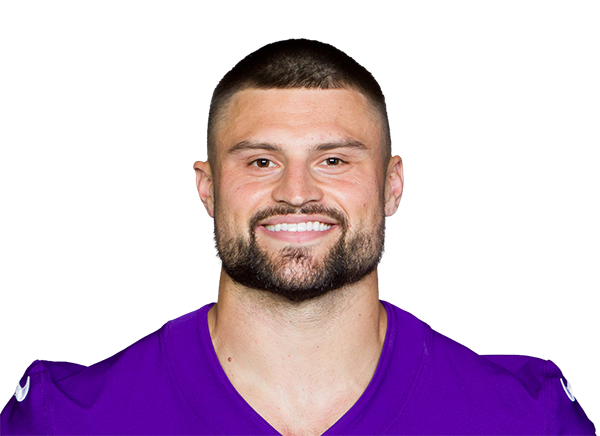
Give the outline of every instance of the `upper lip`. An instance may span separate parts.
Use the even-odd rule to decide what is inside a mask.
[[[258,224],[263,226],[268,225],[273,225],[286,223],[290,224],[294,223],[313,222],[317,221],[324,224],[333,225],[337,224],[337,222],[331,218],[321,215],[279,215],[268,218]]]

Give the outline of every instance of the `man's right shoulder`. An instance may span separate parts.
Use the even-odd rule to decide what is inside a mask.
[[[190,331],[197,320],[197,310],[167,323],[162,327],[109,358],[89,366],[66,362],[55,362],[39,360],[32,363],[20,380],[15,394],[6,405],[0,416],[0,434],[86,434],[92,429],[97,432],[109,434],[116,430],[126,433],[133,429],[125,422],[127,417],[138,416],[139,409],[155,410],[156,416],[163,414],[157,398],[176,397],[175,403],[182,402],[169,344],[171,336],[181,329]],[[106,416],[113,417],[107,424]],[[185,408],[185,404],[178,405]]]

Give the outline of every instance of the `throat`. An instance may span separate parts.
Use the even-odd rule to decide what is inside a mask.
[[[254,294],[220,293],[218,304],[209,310],[208,321],[212,342],[223,371],[237,392],[262,418],[281,434],[305,435],[322,434],[350,410],[367,388],[376,371],[383,347],[387,325],[387,315],[384,307],[380,304],[376,292],[348,292],[341,301],[332,299],[331,304],[323,300],[314,303],[315,307],[281,307],[246,297]]]

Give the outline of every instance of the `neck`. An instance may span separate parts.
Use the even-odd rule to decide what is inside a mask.
[[[387,324],[386,314],[378,299],[377,272],[375,271],[358,282],[309,301],[298,303],[289,301],[272,294],[245,288],[234,282],[222,271],[218,303],[208,313],[209,328],[216,353],[223,368],[233,385],[247,402],[281,433],[322,433],[349,409],[365,390],[375,371],[384,341]]]

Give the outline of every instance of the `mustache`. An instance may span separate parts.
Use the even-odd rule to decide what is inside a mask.
[[[278,205],[274,205],[257,212],[249,219],[250,229],[253,233],[259,222],[271,217],[281,215],[303,214],[308,215],[323,215],[333,219],[339,224],[344,232],[345,232],[348,226],[348,220],[346,215],[335,209],[316,204],[297,207],[287,204],[280,204]]]

